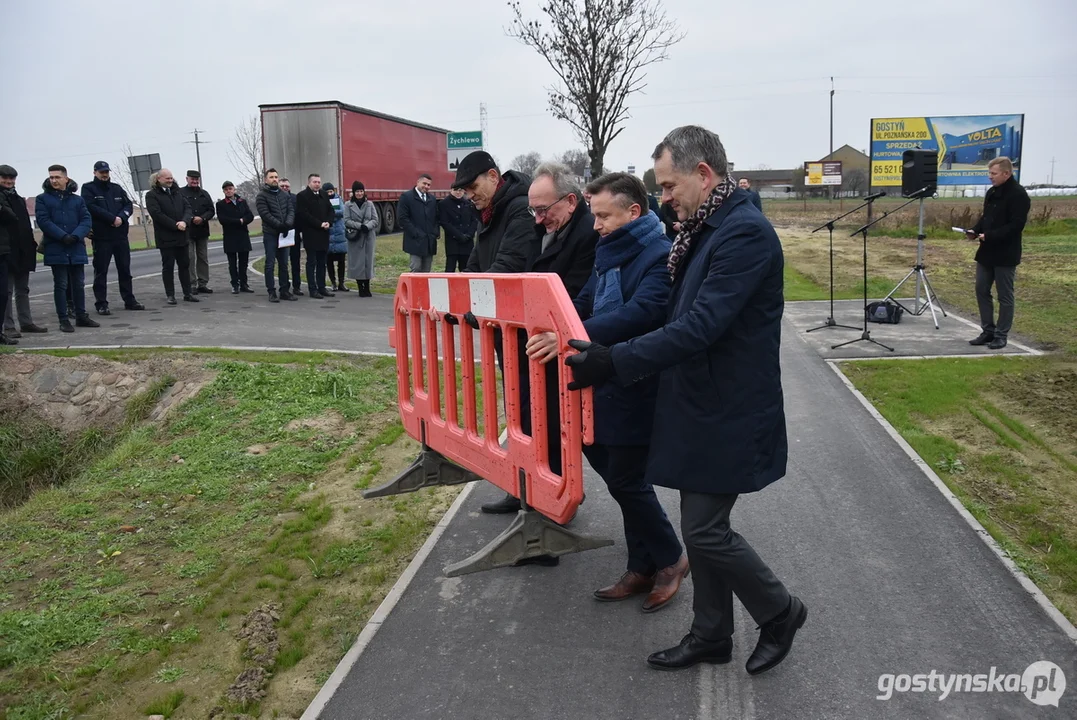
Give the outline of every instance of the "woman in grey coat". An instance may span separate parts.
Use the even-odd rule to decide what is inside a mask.
[[[365,187],[360,181],[354,181],[352,185],[352,197],[344,206],[344,220],[346,235],[348,242],[348,277],[357,281],[360,297],[371,297],[370,282],[372,278],[376,232],[380,223],[374,203],[365,197]]]

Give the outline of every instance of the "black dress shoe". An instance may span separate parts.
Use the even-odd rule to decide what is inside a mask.
[[[75,323],[77,327],[92,328],[96,328],[100,327],[100,324],[90,318],[88,314],[85,314],[78,316]]]
[[[42,327],[35,324],[28,324],[20,327],[22,333],[47,333],[47,328]]]
[[[791,599],[787,611],[780,618],[764,624],[760,629],[760,637],[756,647],[746,663],[746,670],[751,675],[760,674],[778,665],[786,656],[791,648],[796,631],[805,623],[807,616],[806,606],[795,595]]]
[[[196,292],[202,294],[212,294],[213,292],[211,289],[205,286],[200,286],[202,287],[198,287]]]
[[[105,307],[100,307],[96,310],[98,314],[104,316],[108,316],[112,314],[110,310],[107,306],[103,306]]]
[[[326,289],[320,289],[319,292],[323,297],[334,297],[335,293],[333,291]]]
[[[17,345],[19,341],[14,338],[4,334],[0,333],[0,345]]]
[[[168,297],[167,295],[166,303],[169,305],[176,305],[177,303],[176,299],[174,296],[170,295]]]
[[[303,296],[304,292],[298,289],[292,292],[292,294],[296,296]]]
[[[240,288],[240,292],[243,293],[253,293],[256,292],[249,287],[250,286],[243,285]]]
[[[231,294],[236,295],[238,295],[240,291],[238,287],[237,286],[233,286],[231,290]]]
[[[518,512],[521,508],[519,499],[506,492],[506,496],[501,500],[493,503],[488,503],[481,506],[481,512],[489,514],[505,514]]]
[[[692,667],[700,663],[723,664],[731,661],[733,643],[731,637],[714,642],[706,641],[689,632],[677,646],[651,654],[647,659],[648,666],[661,670],[678,670]]]
[[[125,310],[132,311],[141,311],[145,310],[145,306],[141,303],[136,301],[136,302],[125,304]]]
[[[68,318],[63,318],[59,320],[59,324],[61,331],[67,333],[74,333],[75,331]]]
[[[975,346],[980,346],[987,345],[992,342],[995,334],[984,331],[979,336],[974,339],[969,341],[969,344]]]
[[[998,350],[1006,347],[1007,343],[1006,338],[996,336],[993,340],[989,343],[988,348],[992,350]]]
[[[183,300],[189,302],[196,303],[201,301],[192,294],[184,295]]]
[[[22,333],[16,330],[12,330],[4,332],[0,332],[0,335],[4,335],[8,338],[12,338],[17,339],[22,337]]]
[[[323,298],[323,297],[320,293],[316,292],[312,292],[309,296],[310,299],[314,300],[318,300]]]

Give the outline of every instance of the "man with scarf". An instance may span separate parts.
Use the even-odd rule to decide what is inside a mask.
[[[682,224],[667,261],[672,285],[665,326],[643,336],[611,345],[570,339],[569,345],[580,352],[565,359],[575,378],[569,389],[600,386],[608,381],[631,385],[658,373],[659,383],[646,482],[681,490],[681,530],[694,576],[694,620],[689,633],[674,647],[650,655],[648,664],[658,669],[677,670],[701,663],[728,663],[732,658],[734,592],[761,628],[759,640],[745,667],[752,676],[773,668],[785,658],[808,614],[805,605],[789,592],[743,537],[730,527],[730,513],[739,495],[761,490],[785,475],[788,451],[780,367],[780,343],[783,306],[783,253],[777,233],[728,173],[727,156],[718,136],[697,125],[673,129],[654,151],[656,179]]]
[[[628,558],[627,569],[617,582],[594,592],[594,597],[608,603],[647,593],[642,610],[650,613],[668,604],[676,594],[689,566],[675,532],[645,475],[658,381],[655,376],[627,387],[609,381],[595,390],[595,444],[583,447],[585,456],[607,485],[622,513]],[[666,266],[670,245],[658,216],[650,210],[645,187],[636,176],[621,172],[604,175],[587,186],[598,240],[592,276],[573,302],[589,336],[594,341],[608,346],[637,337],[663,326],[671,281]],[[560,351],[555,333],[541,333],[528,340],[527,353],[532,360],[548,364]]]

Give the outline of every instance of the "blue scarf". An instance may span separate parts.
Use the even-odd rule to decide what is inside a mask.
[[[646,214],[608,235],[600,238],[596,247],[595,267],[598,278],[593,305],[592,315],[596,316],[616,310],[624,304],[621,286],[621,268],[636,258],[642,251],[653,243],[665,240],[664,228],[657,215],[650,211]]]

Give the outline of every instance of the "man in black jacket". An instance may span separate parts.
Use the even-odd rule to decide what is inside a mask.
[[[199,293],[208,294],[212,292],[208,285],[209,273],[208,250],[208,240],[210,233],[209,221],[215,216],[215,205],[209,193],[201,187],[200,171],[190,169],[187,173],[187,185],[181,191],[191,207],[192,219],[188,228],[190,279],[192,287]]]
[[[528,211],[527,193],[531,180],[527,175],[513,171],[500,172],[488,152],[476,151],[466,156],[459,166],[453,187],[462,189],[475,206],[480,218],[478,239],[467,264],[466,272],[521,273],[531,253],[535,233],[534,220]]]
[[[431,271],[433,258],[437,252],[437,241],[439,233],[437,214],[437,201],[431,191],[432,179],[429,175],[423,174],[418,179],[415,187],[401,195],[397,207],[397,216],[403,231],[403,251],[410,255],[410,271],[426,273]]]
[[[130,270],[129,219],[133,212],[133,204],[122,187],[110,182],[110,168],[107,162],[99,161],[94,164],[94,180],[83,185],[81,189],[81,195],[91,215],[93,226],[92,238],[94,277],[93,287],[96,311],[101,315],[111,315],[107,298],[107,276],[111,260],[115,259],[121,297],[127,310],[145,310],[144,306],[136,300],[133,294],[132,278]]]
[[[221,186],[226,197],[216,203],[216,215],[222,227],[223,237],[223,248],[228,259],[232,294],[253,293],[248,284],[248,265],[251,246],[248,225],[254,221],[254,216],[246,200],[237,195],[234,183],[227,181]]]
[[[287,236],[295,228],[295,213],[291,195],[281,188],[278,173],[273,167],[265,171],[263,188],[259,193],[256,199],[257,212],[261,219],[265,260],[264,277],[270,303],[277,303],[281,300],[298,300],[289,291],[289,267],[290,246],[280,246],[281,239],[287,237],[295,243],[295,235]],[[279,271],[280,295],[278,299],[274,279],[274,266]]]
[[[307,187],[296,196],[296,208],[295,212],[298,228],[302,234],[307,253],[306,272],[310,298],[315,300],[336,295],[326,287],[326,263],[329,246],[330,230],[335,219],[335,210],[328,195],[321,190],[322,181],[318,174],[309,174]]]
[[[189,268],[189,242],[187,233],[192,217],[192,210],[184,195],[176,185],[172,171],[163,167],[152,180],[152,187],[146,197],[147,209],[154,224],[155,239],[162,258],[162,278],[168,305],[176,305],[174,286],[174,269],[178,271],[184,302],[200,302],[195,296]]]
[[[763,211],[760,194],[751,187],[751,182],[748,178],[742,177],[738,183],[739,187],[749,193],[751,203],[761,212]]]
[[[450,196],[439,201],[438,210],[438,220],[444,232],[446,257],[446,267],[445,272],[450,273],[458,270],[463,271],[474,246],[474,238],[478,224],[478,218],[474,205],[464,195],[464,191],[459,188],[452,188]]]
[[[992,186],[985,195],[984,210],[980,219],[968,233],[969,239],[979,239],[980,245],[976,255],[976,293],[983,332],[969,343],[975,346],[986,345],[993,350],[1005,348],[1014,315],[1014,285],[1016,266],[1020,264],[1022,251],[1022,234],[1030,209],[1029,195],[1013,176],[1013,165],[1008,157],[999,157],[989,162],[988,171]],[[991,292],[992,284],[996,288],[999,304],[998,320],[996,324]]]
[[[560,277],[570,298],[574,299],[587,283],[593,271],[598,234],[594,228],[595,219],[582,199],[582,193],[569,169],[559,163],[546,163],[538,167],[528,192],[528,211],[536,223],[532,229],[532,249],[523,268],[524,272],[554,273]],[[546,380],[547,442],[550,469],[560,475],[562,468],[561,457],[558,368],[556,362],[544,365]],[[527,335],[521,329],[518,340],[518,366],[519,370],[521,427],[526,434],[531,434],[530,374],[529,361],[526,351]],[[507,493],[503,500],[481,506],[484,513],[510,513],[520,510],[519,499]]]
[[[18,172],[9,165],[0,165],[0,245],[4,244],[4,237],[6,233],[9,248],[6,273],[0,273],[0,283],[7,282],[7,293],[0,292],[0,305],[6,305],[6,311],[0,313],[3,324],[2,334],[10,339],[20,338],[22,333],[43,333],[48,330],[33,323],[29,299],[29,273],[36,270],[37,247],[25,199],[16,193],[15,184]],[[19,327],[15,326],[15,309],[18,317]]]

